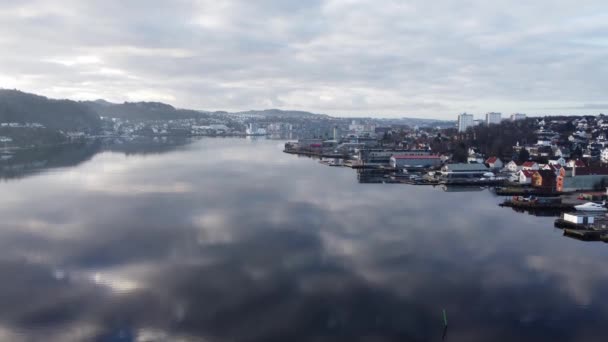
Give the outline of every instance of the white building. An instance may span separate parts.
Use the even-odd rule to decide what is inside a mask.
[[[504,165],[504,163],[497,157],[491,157],[486,160],[486,164],[492,169],[502,169]]]
[[[553,160],[549,160],[548,163],[550,165],[560,165],[561,167],[565,167],[567,162],[566,161],[563,157],[560,157],[560,158]]]
[[[516,113],[511,115],[511,121],[514,121],[526,119],[526,114],[525,114]]]
[[[486,113],[486,125],[488,126],[492,124],[500,124],[501,120],[501,113],[493,112],[488,112],[490,113]]]
[[[522,169],[521,168],[515,161],[510,161],[505,167],[505,169],[509,172],[515,173],[516,172]]]
[[[474,116],[471,114],[463,113],[458,116],[458,132],[464,132],[470,127],[474,126]]]
[[[349,124],[349,132],[355,134],[370,133],[374,133],[375,131],[376,125],[375,125],[371,123],[360,123],[360,122],[356,120],[352,120],[351,124]]]
[[[602,163],[608,163],[608,148],[606,148],[601,151],[601,153],[600,158]]]
[[[394,155],[390,157],[390,166],[394,168],[421,168],[436,167],[441,165],[441,158],[436,155],[423,155],[419,156],[411,155]]]

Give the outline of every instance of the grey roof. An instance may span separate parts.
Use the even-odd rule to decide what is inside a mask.
[[[459,172],[466,171],[489,171],[488,167],[483,164],[477,163],[468,164],[462,163],[458,163],[460,164],[450,164],[446,165],[447,171]]]

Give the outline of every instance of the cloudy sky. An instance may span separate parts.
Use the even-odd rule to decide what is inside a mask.
[[[576,1],[528,0],[491,1],[477,0],[438,1],[418,0],[171,0],[99,0],[0,0],[0,88],[14,88],[58,98],[89,99],[103,98],[113,101],[156,100],[187,108],[210,110],[240,110],[269,108],[298,109],[340,115],[400,116],[452,118],[464,110],[480,115],[488,111],[523,112],[531,114],[608,112],[608,3],[604,0],[580,0]]]

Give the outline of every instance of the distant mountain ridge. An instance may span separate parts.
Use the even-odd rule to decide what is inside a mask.
[[[98,131],[101,125],[100,117],[109,117],[127,120],[164,120],[205,118],[225,115],[248,116],[273,119],[339,119],[329,115],[312,113],[308,111],[272,109],[243,111],[237,112],[215,111],[216,112],[175,108],[171,105],[159,102],[134,102],[114,103],[101,99],[89,101],[56,100],[37,95],[15,90],[0,89],[0,122],[38,122],[51,129],[69,131]],[[452,125],[454,121],[430,119],[406,118],[388,119],[366,118],[352,117],[354,118],[338,118],[348,120],[375,120],[381,123],[427,126],[436,124],[444,126]]]
[[[127,102],[120,104],[111,103],[104,100],[97,100],[95,101],[87,101],[81,102],[86,106],[100,115],[106,117],[119,118],[127,120],[163,120],[182,119],[206,117],[210,115],[204,112],[192,110],[178,109],[170,105],[158,102]]]
[[[75,131],[88,131],[95,132],[99,130],[101,126],[101,121],[97,113],[81,103],[70,100],[56,100],[15,90],[0,89],[0,122],[7,123],[39,123],[52,130]]]
[[[290,110],[270,109],[264,110],[253,110],[237,112],[232,114],[241,115],[246,115],[266,117],[280,117],[303,118],[311,117],[320,118],[331,118],[331,116],[324,114],[317,114],[305,111]]]

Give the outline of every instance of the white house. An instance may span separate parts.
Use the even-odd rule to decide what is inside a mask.
[[[505,167],[505,171],[506,170],[513,173],[518,172],[521,168],[521,166],[517,165],[518,164],[514,161],[510,161]]]
[[[521,168],[522,170],[531,171],[529,170],[536,171],[540,169],[540,168],[537,162],[531,161],[527,161],[523,163]]]
[[[490,157],[484,162],[492,169],[502,169],[504,165],[504,164],[498,157]]]
[[[553,165],[559,164],[560,165],[563,167],[565,167],[567,162],[566,161],[563,157],[561,157],[555,160],[550,160],[549,159],[548,164]]]
[[[518,172],[519,179],[519,183],[522,184],[531,184],[532,180],[532,176],[534,175],[534,171],[528,170],[522,170]]]
[[[575,167],[578,168],[585,168],[586,166],[586,164],[581,160],[576,160],[572,159],[567,162],[566,167],[571,168]]]
[[[601,151],[601,153],[600,158],[602,163],[608,163],[608,148],[606,148]]]

